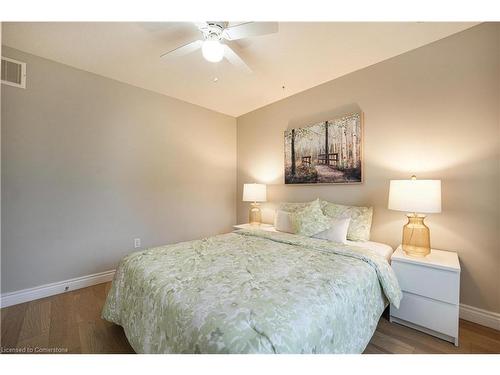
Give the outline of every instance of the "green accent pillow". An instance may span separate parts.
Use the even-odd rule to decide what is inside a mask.
[[[373,208],[341,205],[321,200],[321,207],[324,214],[329,217],[337,219],[344,218],[351,218],[347,235],[347,240],[358,241],[368,241],[370,238],[370,234],[373,212]]]
[[[296,212],[300,210],[302,210],[311,204],[315,202],[313,201],[309,202],[301,202],[297,203],[287,202],[283,202],[279,204],[278,209],[287,212],[291,213]]]
[[[291,213],[291,221],[295,234],[309,237],[326,230],[330,228],[331,222],[330,218],[324,215],[321,206],[319,199],[317,199],[302,209]]]

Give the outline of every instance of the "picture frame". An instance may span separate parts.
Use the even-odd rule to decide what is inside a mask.
[[[363,151],[364,133],[364,116],[361,111],[346,114],[333,119],[298,128],[287,129],[284,133],[284,183],[288,185],[346,184],[363,184],[364,155]]]

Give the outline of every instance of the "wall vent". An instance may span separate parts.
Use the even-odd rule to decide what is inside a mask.
[[[26,63],[2,56],[1,59],[1,83],[21,88],[26,88]]]

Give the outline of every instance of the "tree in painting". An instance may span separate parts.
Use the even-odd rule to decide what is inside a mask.
[[[338,119],[322,122],[306,127],[292,129],[285,131],[285,184],[313,183],[352,183],[361,182],[362,178],[361,141],[362,134],[361,123],[361,114],[355,113]]]

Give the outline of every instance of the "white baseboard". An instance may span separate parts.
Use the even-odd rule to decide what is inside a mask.
[[[460,318],[469,321],[485,326],[495,329],[500,331],[500,313],[497,313],[467,305],[463,304],[460,304],[459,314]]]
[[[114,278],[115,270],[107,271],[71,279],[21,290],[2,294],[0,301],[0,307],[6,307],[46,297],[98,284],[110,281]]]

